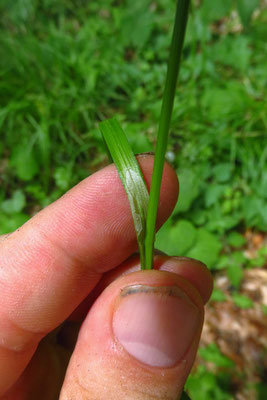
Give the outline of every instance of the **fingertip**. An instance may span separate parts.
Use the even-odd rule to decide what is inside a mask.
[[[197,290],[201,296],[205,305],[207,303],[211,295],[213,288],[213,279],[211,273],[204,263],[198,260],[193,259],[186,257],[177,257],[159,256],[155,256],[155,268],[164,271],[172,272],[181,276],[188,280]]]
[[[211,295],[213,288],[213,280],[212,275],[208,268],[200,261],[186,257],[171,257],[161,253],[154,256],[154,269],[173,273],[180,276],[190,283],[197,291],[201,297],[204,305],[207,303]],[[95,300],[103,291],[107,286],[120,277],[140,270],[140,260],[139,256],[136,252],[124,262],[116,268],[105,273],[93,291],[75,311],[70,318],[73,321],[82,321],[85,317],[90,307]]]
[[[82,326],[78,340],[67,373],[60,399],[68,399],[82,388],[90,398],[106,398],[107,394],[111,398],[147,399],[152,398],[176,398],[181,392],[194,360],[203,322],[203,302],[197,290],[185,279],[173,273],[166,271],[137,271],[120,277],[111,283],[101,294],[90,310]]]

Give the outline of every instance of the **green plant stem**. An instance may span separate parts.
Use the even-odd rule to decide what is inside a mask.
[[[155,156],[148,207],[146,227],[145,248],[145,263],[146,269],[151,269],[153,265],[153,260],[156,218],[163,170],[169,130],[177,81],[179,70],[181,57],[188,15],[190,0],[178,0],[177,4],[174,28],[173,33],[170,54],[168,64],[168,68],[160,118],[158,132]]]

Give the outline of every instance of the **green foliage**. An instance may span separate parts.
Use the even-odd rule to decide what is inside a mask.
[[[15,230],[26,222],[29,218],[27,214],[21,213],[14,213],[10,219],[10,216],[4,214],[0,215],[0,234],[5,234],[11,232]]]
[[[267,396],[267,384],[263,383],[260,383],[256,385],[257,395],[257,400],[265,400]]]
[[[221,353],[218,347],[215,343],[213,343],[203,348],[200,348],[199,351],[200,356],[206,361],[210,362],[219,367],[226,368],[230,368],[234,367],[234,364],[232,360],[225,356]]]
[[[198,259],[204,263],[211,268],[216,262],[218,258],[220,250],[221,250],[222,246],[220,242],[217,237],[203,228],[198,229],[196,241],[195,245],[187,254],[189,257]]]
[[[252,14],[259,5],[260,4],[260,0],[237,0],[237,8],[240,15],[240,17],[244,26],[246,26],[249,24]]]
[[[233,169],[231,164],[229,163],[219,163],[221,164],[217,164],[213,169],[213,172],[214,180],[221,183],[226,182],[227,182],[230,180],[231,176],[232,169]]]
[[[240,285],[243,277],[243,267],[246,265],[247,261],[242,251],[235,251],[230,253],[227,261],[228,265],[227,271],[227,275],[230,281],[234,288],[239,288]]]
[[[258,251],[256,256],[250,260],[250,267],[262,267],[266,264],[267,260],[267,246],[262,246]]]
[[[233,286],[233,287],[238,288],[239,288],[241,282],[243,277],[243,271],[242,266],[238,265],[236,265],[233,263],[232,263],[228,266],[227,271],[227,275],[229,279],[229,280]]]
[[[218,302],[222,302],[226,300],[226,296],[225,296],[224,292],[219,289],[214,288],[214,289],[211,296],[210,300],[213,301]]]
[[[173,0],[115,2],[111,0],[92,1],[76,0],[46,0],[42,1],[2,0],[0,4],[0,140],[0,234],[12,231],[24,223],[37,210],[49,204],[82,179],[108,163],[98,126],[98,122],[117,113],[135,152],[152,151],[154,147],[166,70],[166,63],[170,40],[169,28],[173,22],[175,4]],[[199,258],[213,269],[227,275],[233,288],[238,289],[242,281],[244,268],[260,267],[266,264],[266,247],[259,250],[255,258],[250,260],[242,254],[246,243],[242,234],[246,228],[267,232],[267,206],[266,95],[267,13],[258,0],[193,0],[180,75],[180,82],[176,94],[168,154],[178,174],[180,183],[180,196],[171,219],[164,225],[157,236],[157,244],[160,249],[174,255],[186,255]],[[188,382],[189,393],[193,400],[232,399],[229,374],[225,371],[216,375],[200,367]],[[224,294],[216,289],[211,298],[215,301],[224,301]],[[234,299],[238,306],[250,305],[247,301],[238,299],[235,292]],[[259,398],[265,398],[266,387],[259,385]]]
[[[190,221],[185,220],[181,220],[173,226],[170,226],[170,224],[166,224],[165,229],[160,230],[156,237],[156,242],[155,244],[157,249],[167,251],[168,254],[173,255],[179,255],[186,254],[194,244],[196,240],[197,233],[196,229]]]
[[[2,210],[7,214],[11,214],[11,215],[19,212],[22,211],[26,203],[25,197],[24,193],[20,190],[19,189],[15,191],[14,190],[12,197],[2,202],[1,207]]]
[[[159,250],[165,251],[170,255],[185,255],[189,257],[198,259],[203,262],[209,267],[212,268],[218,258],[222,245],[215,235],[202,228],[197,229],[190,221],[184,220],[179,220],[175,225],[171,226],[170,223],[166,225],[165,229],[162,229],[157,235],[155,245]]]
[[[118,112],[127,118],[126,128],[135,152],[150,151],[153,147],[166,69],[166,60],[170,38],[166,31],[173,20],[174,6],[171,0],[161,1],[151,8],[148,2],[125,2],[115,6],[108,0],[93,4],[76,0],[57,3],[51,0],[41,3],[31,0],[26,3],[17,0],[11,3],[6,0],[1,3],[2,14],[0,48],[0,69],[2,78],[0,86],[1,111],[0,115],[1,145],[8,160],[3,177],[9,183],[4,185],[4,195],[7,199],[18,186],[28,182],[27,204],[37,202],[41,205],[48,203],[106,161],[100,135],[96,128],[98,120]],[[180,199],[175,210],[176,217],[191,221],[193,225],[203,227],[220,237],[227,231],[243,224],[266,231],[267,223],[266,186],[267,178],[266,157],[263,144],[266,121],[264,110],[266,79],[264,67],[265,41],[264,12],[252,22],[246,34],[233,32],[220,35],[214,33],[212,23],[228,16],[237,3],[239,12],[248,13],[258,5],[254,1],[246,2],[220,1],[215,3],[205,0],[200,8],[195,6],[190,21],[181,71],[181,83],[177,90],[170,146],[180,179]],[[227,196],[228,188],[233,192]]]
[[[252,308],[253,306],[253,301],[249,298],[246,296],[242,295],[238,293],[234,293],[232,296],[233,301],[236,306],[240,308],[245,309]]]
[[[25,195],[23,191],[17,188],[13,193],[11,198],[5,200],[0,203],[0,234],[7,233],[14,230],[19,226],[20,226],[26,222],[29,217],[22,212],[26,204],[26,199]]]
[[[196,372],[188,378],[186,385],[186,389],[188,390],[190,397],[194,400],[232,400],[233,398],[230,393],[230,374],[226,373],[217,373],[216,375],[212,373],[207,371],[203,366],[199,366]]]
[[[207,21],[208,22],[212,22],[216,20],[218,20],[224,17],[228,14],[231,9],[232,4],[232,0],[217,0],[216,2],[212,0],[203,0],[202,10],[203,19]]]
[[[151,1],[147,0],[143,0],[142,2],[134,2],[129,0],[126,2],[125,13],[120,15],[121,21],[121,27],[119,39],[125,46],[132,46],[138,49],[142,49],[150,37],[153,29],[155,18],[155,14],[151,11],[149,6]]]
[[[227,237],[227,243],[231,246],[235,248],[239,248],[246,244],[246,240],[243,235],[235,231],[232,232],[231,231]]]
[[[18,178],[24,181],[32,180],[39,170],[35,155],[32,147],[25,143],[13,146],[10,157],[10,164],[11,168],[13,168],[15,173]]]
[[[190,400],[190,398],[186,392],[183,392],[181,398],[181,400]]]
[[[63,167],[57,167],[54,172],[53,176],[57,187],[63,190],[67,190],[69,188],[71,180],[71,167],[67,165]]]
[[[175,212],[179,213],[180,212],[185,212],[189,210],[194,200],[195,200],[199,193],[199,187],[198,176],[191,170],[187,169],[183,169],[179,174],[180,197],[179,201],[176,206],[175,211]]]

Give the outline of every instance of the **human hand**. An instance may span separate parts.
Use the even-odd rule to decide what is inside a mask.
[[[180,396],[195,357],[203,322],[203,305],[209,298],[213,286],[209,272],[200,262],[183,258],[172,258],[161,255],[155,257],[155,269],[151,271],[140,271],[138,256],[131,256],[137,247],[129,204],[114,165],[110,165],[84,180],[60,199],[39,213],[17,231],[0,239],[0,400],[74,400],[79,399],[106,400],[133,400],[164,399],[175,400]],[[175,205],[178,189],[176,175],[169,165],[165,165],[159,205],[158,227],[166,220]],[[139,157],[139,162],[148,185],[152,174],[153,156]],[[72,336],[79,328],[79,336],[71,356]]]

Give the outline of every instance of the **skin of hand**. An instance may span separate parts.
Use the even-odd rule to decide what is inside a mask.
[[[0,237],[0,400],[85,400],[149,400],[153,399],[176,400],[180,398],[183,387],[194,361],[203,324],[204,305],[212,292],[212,278],[206,267],[201,262],[181,257],[155,256],[154,271],[140,271],[139,258],[134,253],[137,247],[131,214],[127,198],[114,165],[110,165],[87,178],[72,189],[61,198],[40,212],[14,233]],[[178,196],[178,184],[175,172],[165,163],[159,205],[157,228],[161,225],[172,212]],[[153,165],[153,156],[148,155],[137,158],[149,189]]]

